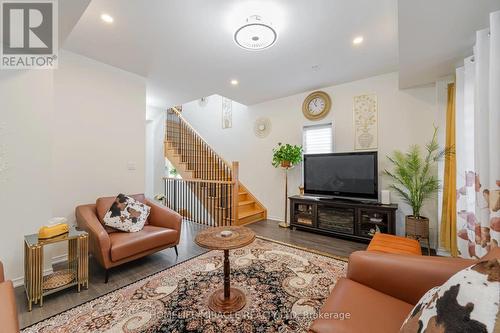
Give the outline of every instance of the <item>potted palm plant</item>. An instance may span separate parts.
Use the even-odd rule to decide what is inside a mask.
[[[411,146],[408,152],[394,151],[392,155],[387,157],[393,167],[392,171],[386,170],[383,172],[393,180],[393,184],[389,185],[389,188],[395,191],[412,209],[412,215],[405,216],[406,234],[418,237],[428,238],[428,218],[421,215],[421,210],[425,201],[433,196],[440,188],[440,183],[438,179],[435,175],[435,164],[448,154],[452,153],[450,148],[441,149],[437,141],[437,132],[438,128],[434,126],[434,132],[431,141],[425,145],[425,151],[423,155],[421,149],[418,145]]]
[[[275,168],[280,166],[284,168],[289,168],[296,165],[302,161],[302,147],[298,145],[294,145],[278,143],[278,144],[273,150],[273,157],[272,164]]]

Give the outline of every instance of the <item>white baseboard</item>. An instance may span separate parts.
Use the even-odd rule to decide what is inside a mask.
[[[51,261],[51,265],[59,264],[60,263],[65,262],[69,259],[68,258],[67,254],[63,254],[61,255],[60,255],[52,257]]]
[[[283,222],[283,218],[281,217],[268,216],[267,219],[270,220],[276,221],[279,222]]]
[[[43,270],[43,276],[53,273],[53,266],[60,263],[68,261],[67,260],[67,254],[63,254],[63,255],[54,256],[51,260],[51,267]],[[13,286],[16,287],[23,286],[24,284],[24,276],[23,276],[12,279]]]
[[[14,288],[16,287],[23,286],[24,284],[24,276],[20,277],[19,277],[12,279],[12,281]],[[51,267],[44,270],[43,273],[44,276],[49,274],[53,273],[53,271],[52,267]]]

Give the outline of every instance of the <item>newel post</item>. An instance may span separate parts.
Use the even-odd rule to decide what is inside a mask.
[[[232,202],[231,204],[232,208],[231,210],[232,214],[231,218],[235,226],[236,224],[237,226],[238,218],[238,205],[239,183],[239,162],[237,161],[233,161],[232,164]]]

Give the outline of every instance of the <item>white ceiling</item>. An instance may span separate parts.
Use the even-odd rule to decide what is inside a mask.
[[[399,0],[399,71],[400,87],[404,88],[431,83],[438,78],[454,73],[457,66],[463,63],[464,58],[472,54],[472,48],[475,43],[475,31],[489,27],[489,13],[500,9],[500,0]]]
[[[82,15],[85,11],[91,0],[73,0],[69,1],[62,1],[58,2],[58,30],[59,34],[58,37],[59,45],[62,45],[71,32],[74,27],[77,23]]]
[[[488,13],[500,9],[500,0],[264,0],[128,0],[92,0],[85,10],[90,0],[61,1],[60,12],[63,39],[67,35],[83,11],[84,13],[63,45],[66,49],[143,76],[147,78],[148,104],[164,107],[189,101],[216,93],[248,105],[301,92],[397,70],[400,74],[400,87],[405,88],[434,82],[437,78],[451,74],[464,57],[471,54],[476,30],[488,27]],[[279,34],[277,42],[272,48],[257,52],[240,49],[233,41],[233,32],[252,14],[259,14],[272,21]],[[100,21],[101,13],[107,13],[114,17],[114,23],[110,25]],[[359,35],[364,36],[364,44],[354,47],[351,39]],[[231,79],[238,79],[240,83],[237,87],[230,84]]]
[[[269,0],[251,1],[219,0],[215,1],[199,0],[129,0],[93,0],[64,44],[65,49],[78,53],[146,77],[148,84],[148,103],[162,107],[188,101],[216,93],[248,105],[317,88],[396,70],[397,66],[397,0]],[[279,34],[276,44],[270,49],[255,52],[241,49],[233,41],[233,32],[251,14],[259,14],[272,21]],[[114,23],[109,25],[102,22],[99,17],[104,11],[114,17]],[[365,41],[360,47],[353,47],[352,40],[356,35],[363,35]],[[232,78],[238,79],[240,83],[237,87],[229,85]]]

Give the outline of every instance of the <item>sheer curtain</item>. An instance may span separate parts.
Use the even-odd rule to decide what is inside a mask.
[[[498,246],[500,242],[500,106],[500,11],[490,14],[490,28],[478,31],[472,57],[466,58],[463,67],[457,69],[456,74],[456,149],[457,177],[457,222],[458,238],[457,242],[459,255],[466,258],[483,256],[490,248]]]

